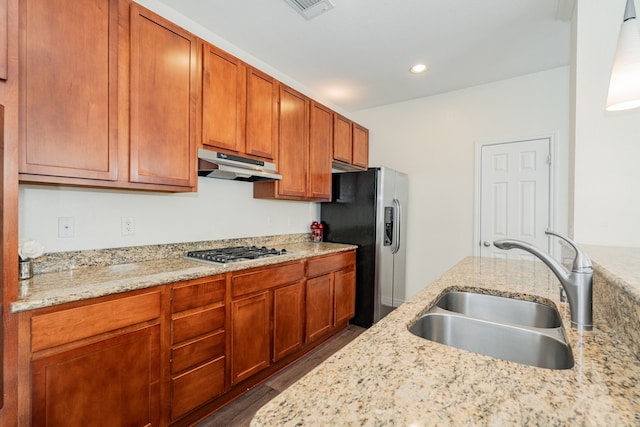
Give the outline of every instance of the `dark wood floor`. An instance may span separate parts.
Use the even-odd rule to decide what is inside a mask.
[[[350,342],[366,329],[350,324],[347,329],[329,340],[300,359],[252,390],[199,423],[196,427],[216,427],[220,426],[231,427],[244,427],[249,426],[251,420],[257,411],[265,404],[334,353]]]

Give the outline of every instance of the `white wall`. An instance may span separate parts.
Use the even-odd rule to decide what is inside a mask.
[[[315,203],[286,201],[257,200],[252,197],[253,187],[251,183],[205,178],[199,178],[198,193],[162,193],[29,185],[20,185],[19,200],[19,238],[32,238],[43,244],[47,252],[120,247],[256,236],[261,236],[307,232],[312,221],[319,218],[319,205]],[[58,217],[74,217],[75,238],[58,238]],[[121,232],[121,217],[134,217],[135,235],[123,236]]]
[[[476,142],[503,140],[557,133],[560,154],[559,163],[559,231],[566,232],[567,214],[569,102],[569,66],[439,95],[357,112],[352,117],[370,129],[370,164],[374,166],[386,166],[409,173],[409,194],[407,256],[407,297],[412,296],[463,257],[473,254],[475,151]]]
[[[612,64],[626,1],[579,0],[574,18],[573,65],[575,72],[574,88],[575,96],[574,150],[575,156],[574,186],[572,223],[574,237],[578,242],[602,245],[640,247],[640,109],[623,112],[605,112],[605,106]],[[640,11],[640,1],[636,0],[636,11]]]

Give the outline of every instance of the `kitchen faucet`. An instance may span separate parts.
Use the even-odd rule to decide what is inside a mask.
[[[513,249],[522,249],[534,255],[547,265],[559,280],[566,293],[570,308],[571,323],[574,328],[588,331],[592,330],[593,323],[592,316],[592,284],[593,272],[591,260],[585,252],[569,239],[554,232],[545,230],[545,234],[555,236],[567,242],[575,252],[571,273],[560,263],[546,253],[523,241],[506,239],[492,242],[497,248],[506,250]]]

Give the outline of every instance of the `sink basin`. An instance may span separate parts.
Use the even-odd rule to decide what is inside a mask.
[[[501,323],[452,313],[428,312],[409,328],[410,332],[420,337],[456,348],[522,364],[549,369],[569,369],[573,367],[574,362],[570,348],[566,342],[562,328],[536,329]]]
[[[508,323],[539,328],[556,328],[562,325],[559,313],[553,307],[539,303],[492,295],[459,291],[454,291],[444,294],[435,305],[443,309],[477,318],[499,322]]]

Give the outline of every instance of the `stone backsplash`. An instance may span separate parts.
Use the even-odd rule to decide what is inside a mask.
[[[305,242],[309,240],[309,233],[239,238],[193,242],[139,246],[118,248],[87,250],[51,253],[47,253],[33,261],[34,274],[39,274],[72,270],[79,268],[115,265],[181,257],[185,255],[187,251],[194,250],[239,246],[263,246],[280,248],[293,243]]]

